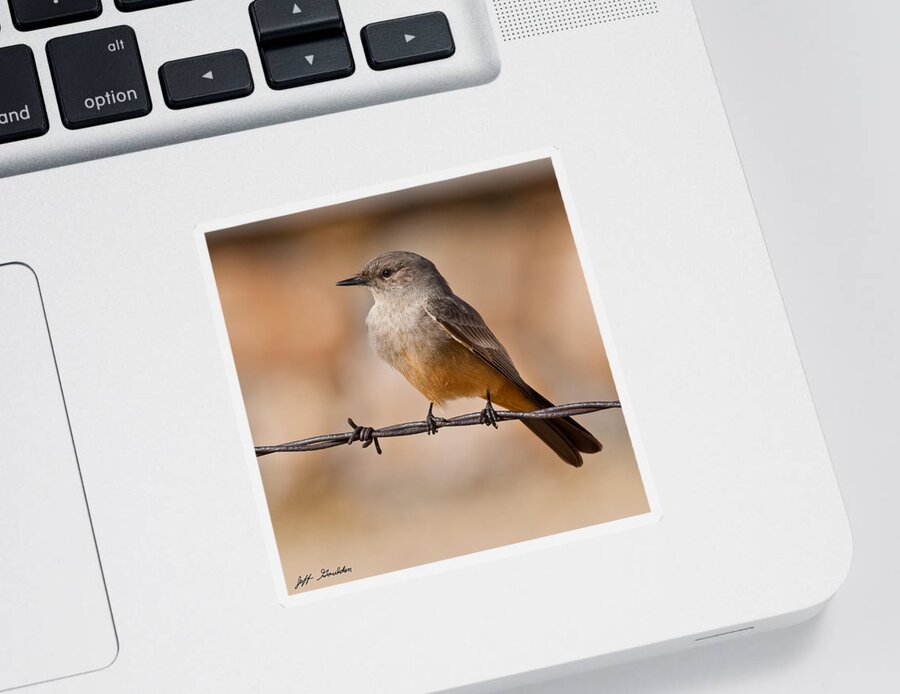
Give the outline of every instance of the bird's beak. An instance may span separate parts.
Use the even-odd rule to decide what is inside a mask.
[[[336,286],[351,286],[364,285],[368,284],[367,280],[359,275],[353,277],[336,282]]]

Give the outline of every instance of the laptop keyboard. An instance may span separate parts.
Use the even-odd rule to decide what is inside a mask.
[[[0,176],[223,132],[440,91],[489,81],[499,71],[488,20],[481,0],[436,0],[435,4],[411,0],[381,3],[359,0],[256,0],[247,4],[199,0],[0,0],[9,4],[9,27],[0,13]],[[188,22],[205,13],[216,23],[226,16],[238,45],[219,44],[220,50],[192,55],[190,45],[177,46],[179,52],[160,62],[160,45],[150,45],[166,22],[179,23],[181,13],[193,6]],[[136,123],[124,137],[123,130],[110,130],[110,148],[95,136],[90,147],[67,146],[65,131],[108,127],[122,120],[154,122],[143,144]],[[287,98],[280,106],[273,96],[340,80],[349,84],[338,91],[308,91],[308,99]],[[207,108],[212,122],[173,120],[163,112]],[[238,100],[254,101],[240,127],[235,127],[235,107],[222,103]],[[27,140],[50,141],[54,144],[41,148],[37,162],[29,154]],[[140,15],[156,15],[145,37],[137,20]],[[99,22],[111,25],[79,32],[81,25]],[[387,71],[407,72],[391,80],[379,76]],[[299,102],[304,106],[291,117],[291,106]],[[463,55],[458,45],[460,36],[467,53]],[[7,152],[27,162],[6,158]],[[447,68],[433,67],[446,60]],[[258,85],[260,72],[266,84]],[[202,31],[216,32],[214,25]]]

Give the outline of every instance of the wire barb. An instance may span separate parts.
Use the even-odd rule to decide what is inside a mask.
[[[379,428],[366,427],[358,425],[348,417],[348,424],[352,427],[352,431],[315,436],[271,446],[259,446],[254,449],[258,458],[274,453],[314,451],[344,445],[350,445],[359,440],[364,449],[372,445],[380,456],[382,450],[379,439],[433,433],[442,428],[491,424],[496,427],[499,422],[530,419],[550,419],[581,415],[604,410],[621,408],[621,401],[587,401],[554,406],[527,412],[519,411],[493,410],[492,421],[486,422],[484,410],[448,418],[432,417],[425,420],[395,424]]]

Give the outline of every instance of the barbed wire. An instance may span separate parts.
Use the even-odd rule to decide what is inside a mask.
[[[484,410],[448,418],[430,416],[424,420],[402,423],[376,428],[357,425],[351,418],[347,420],[353,431],[321,435],[270,446],[259,446],[255,448],[257,457],[283,452],[300,452],[320,450],[361,441],[363,449],[373,444],[378,454],[383,453],[378,439],[423,434],[435,434],[441,428],[481,425],[497,426],[497,422],[530,419],[549,419],[581,415],[609,409],[617,409],[621,407],[620,401],[587,401],[554,406],[532,411]]]

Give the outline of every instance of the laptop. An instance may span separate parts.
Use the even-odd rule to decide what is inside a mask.
[[[752,636],[807,619],[823,608],[847,575],[853,547],[840,494],[690,1],[686,0],[244,0],[2,0],[0,6],[0,689],[46,692],[503,690],[546,676]]]

